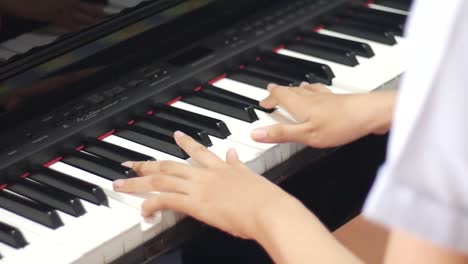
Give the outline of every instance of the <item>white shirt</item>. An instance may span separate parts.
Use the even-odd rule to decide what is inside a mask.
[[[458,0],[447,1],[427,0],[419,0],[414,5],[407,32],[407,71],[403,79],[390,138],[386,162],[381,168],[364,208],[364,215],[391,228],[407,231],[438,245],[468,253],[468,15],[468,1]]]

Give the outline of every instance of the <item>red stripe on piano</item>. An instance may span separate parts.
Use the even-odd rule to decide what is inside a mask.
[[[325,28],[325,26],[323,25],[319,25],[315,27],[311,30],[314,32],[317,32]]]
[[[132,120],[127,123],[129,125],[134,125],[135,124],[135,120]]]
[[[182,96],[180,96],[176,98],[168,102],[167,101],[167,105],[171,105],[181,100],[182,98]]]
[[[80,146],[74,149],[77,151],[80,151],[84,149],[86,147],[82,145],[83,146]]]
[[[4,185],[0,185],[0,190],[2,190],[6,188],[7,187],[9,186],[6,184],[2,184]]]
[[[30,175],[31,174],[27,172],[23,174],[20,176],[20,177],[24,179],[29,177]]]
[[[208,84],[212,85],[213,84],[225,78],[227,78],[228,75],[226,73],[224,74],[223,74],[208,82]]]
[[[365,7],[369,7],[370,4],[374,4],[375,2],[375,0],[368,0],[363,4]]]
[[[49,167],[54,164],[58,162],[64,158],[62,157],[58,157],[42,165],[45,167]]]
[[[97,139],[102,140],[110,136],[115,133],[115,130],[111,130],[113,131],[110,131],[98,137]]]
[[[199,91],[202,89],[202,86],[197,86],[199,87],[194,88],[194,91],[198,92]]]
[[[283,49],[285,49],[285,45],[283,44],[280,45],[272,50],[273,53],[277,53],[279,51]]]

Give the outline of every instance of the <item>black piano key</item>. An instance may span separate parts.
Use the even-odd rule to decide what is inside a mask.
[[[399,25],[395,23],[389,22],[384,21],[378,18],[368,18],[364,16],[354,15],[356,16],[351,16],[345,17],[344,16],[343,21],[349,21],[350,23],[354,23],[357,25],[361,25],[366,26],[373,29],[378,30],[385,32],[390,32],[397,36],[403,36],[404,30],[404,25]]]
[[[0,193],[0,207],[6,210],[10,211],[14,213],[22,216],[30,220],[38,223],[53,229],[56,229],[64,225],[58,214],[55,210],[49,207],[26,198],[16,195],[12,193],[7,190],[2,190]]]
[[[366,12],[354,12],[350,11],[342,15],[347,19],[355,20],[357,21],[371,25],[376,25],[389,30],[393,32],[398,36],[402,36],[404,32],[405,23],[402,23],[398,21],[390,19],[386,17],[380,16],[381,15],[370,14]]]
[[[195,128],[203,130],[216,137],[223,139],[227,138],[231,133],[225,123],[221,120],[201,115],[180,109],[159,103],[155,105],[155,111],[153,116],[162,118],[185,125]]]
[[[183,101],[190,104],[206,109],[232,117],[236,119],[251,123],[252,123],[258,120],[258,117],[255,112],[253,107],[247,104],[232,101],[215,95],[208,94],[203,91],[196,92],[190,95],[183,98]]]
[[[61,161],[68,164],[81,169],[102,177],[112,181],[120,179],[126,179],[132,177],[137,177],[136,172],[131,169],[121,165],[121,164],[85,153],[72,150],[74,151],[66,151],[64,156]]]
[[[28,177],[31,179],[41,183],[47,185],[54,187],[76,196],[82,199],[97,205],[103,205],[108,206],[109,204],[107,197],[101,187],[95,185],[87,182],[62,173],[40,166],[33,166],[31,173]]]
[[[331,36],[326,35],[313,32],[305,32],[301,34],[302,40],[306,43],[326,45],[327,46],[351,51],[358,55],[366,58],[370,58],[374,56],[374,52],[370,46],[366,43],[349,40]]]
[[[261,56],[262,60],[258,63],[264,66],[297,76],[302,81],[306,81],[312,83],[319,82],[328,85],[332,85],[332,80],[335,76],[333,72],[329,66],[325,64],[309,61],[282,55],[274,53],[266,53]]]
[[[270,72],[268,74],[255,71],[255,68],[250,69],[250,67],[229,74],[228,77],[233,80],[234,80],[260,88],[266,89],[269,84],[273,83],[284,86],[297,86],[299,85],[298,81],[293,80],[286,78],[286,79],[278,77]]]
[[[253,72],[264,76],[269,78],[269,80],[279,79],[286,80],[289,84],[289,86],[296,86],[304,81],[316,82],[318,78],[312,73],[306,77],[299,72],[291,72],[287,69],[285,69],[286,65],[273,65],[270,63],[258,63],[256,64],[248,65],[244,70],[244,72],[249,72],[249,73]],[[264,85],[265,89],[268,85]]]
[[[353,6],[349,8],[349,12],[350,11],[356,14],[364,14],[375,17],[379,17],[380,19],[384,19],[388,21],[393,21],[396,23],[405,24],[407,20],[407,16],[402,14],[399,14],[376,9],[369,8],[361,6]]]
[[[76,197],[53,187],[47,186],[33,181],[26,178],[26,179],[19,178],[10,182],[7,189],[35,201],[77,217],[85,214],[86,212],[80,200]]]
[[[105,142],[104,141],[92,138],[88,138],[84,140],[85,147],[83,150],[94,155],[113,161],[118,163],[122,163],[128,161],[147,161],[154,160],[154,158],[119,146]]]
[[[146,129],[141,127],[133,126],[128,125],[120,129],[116,134],[116,135],[129,140],[146,146],[174,156],[183,159],[189,158],[188,154],[179,147],[175,142],[173,136],[168,136]]]
[[[286,48],[293,51],[312,56],[345,65],[352,67],[359,65],[359,63],[354,52],[351,51],[333,47],[301,41],[302,42],[290,42],[286,43]]]
[[[207,147],[211,147],[213,145],[211,141],[207,132],[203,130],[195,128],[169,120],[155,116],[139,116],[138,121],[134,124],[139,127],[140,127],[160,133],[169,137],[172,137],[175,131],[181,131],[190,136],[203,145]]]
[[[9,225],[0,221],[0,242],[1,242],[10,246],[17,249],[25,247],[28,244],[20,230],[15,227]]]
[[[376,4],[392,8],[404,11],[410,11],[411,5],[413,1],[411,0],[376,0],[375,2]]]
[[[211,85],[205,85],[203,89],[203,92],[207,94],[215,95],[229,100],[238,102],[253,106],[254,108],[264,112],[271,113],[275,111],[275,109],[267,109],[261,106],[259,101],[243,96],[239,94],[235,93],[219,88],[215,87]]]
[[[354,23],[347,21],[340,21],[340,22],[326,27],[327,29],[341,33],[377,42],[379,43],[393,46],[393,45],[397,44],[395,37],[393,33],[373,28],[371,26]]]

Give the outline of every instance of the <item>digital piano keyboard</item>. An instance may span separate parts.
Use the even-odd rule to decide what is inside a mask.
[[[49,26],[22,33],[0,44],[0,56],[4,61],[0,66],[0,243],[1,263],[139,263],[150,257],[148,249],[154,255],[169,249],[174,243],[161,236],[186,217],[173,211],[161,212],[146,220],[141,217],[139,210],[143,200],[158,193],[126,194],[113,192],[112,181],[133,176],[132,171],[120,165],[123,161],[168,160],[191,163],[191,159],[175,143],[171,136],[175,130],[182,130],[223,158],[230,146],[237,150],[241,159],[254,171],[278,182],[332,151],[307,148],[297,143],[263,144],[255,142],[248,136],[252,129],[273,124],[296,122],[284,109],[267,110],[257,103],[268,94],[265,88],[269,82],[293,87],[304,81],[322,83],[335,93],[364,93],[387,87],[395,87],[404,69],[404,28],[410,1],[343,1],[306,0],[290,1],[164,0],[150,1],[110,0],[105,7],[110,16],[98,24],[61,36]],[[177,232],[182,238],[190,233]]]

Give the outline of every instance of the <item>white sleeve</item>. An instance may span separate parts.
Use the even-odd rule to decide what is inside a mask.
[[[468,19],[460,15],[467,11],[468,4],[462,2],[457,8],[460,13],[451,12],[453,23],[445,29],[453,28],[447,35],[444,42],[439,44],[427,42],[423,47],[421,41],[415,41],[409,49],[416,54],[408,54],[411,61],[401,92],[395,115],[394,127],[390,139],[387,160],[380,170],[375,183],[365,204],[364,213],[366,217],[392,228],[406,231],[416,235],[437,245],[468,253],[468,49]],[[445,19],[438,9],[437,16],[441,19],[432,19],[438,22]],[[431,33],[435,39],[437,33]],[[419,39],[425,39],[421,34]],[[441,55],[437,60],[439,51]],[[419,1],[428,3],[431,1]]]

